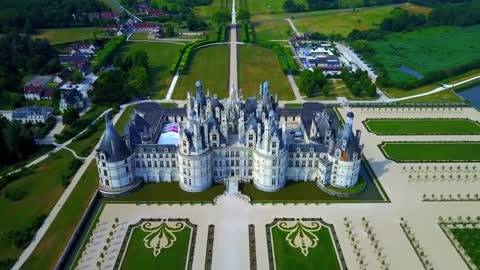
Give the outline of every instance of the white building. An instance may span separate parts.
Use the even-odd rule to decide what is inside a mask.
[[[15,121],[19,121],[23,123],[30,123],[34,124],[41,123],[45,123],[53,114],[53,109],[49,107],[48,107],[27,106],[29,107],[23,107],[15,109],[12,114],[12,120]]]
[[[243,99],[236,90],[231,90],[228,99],[219,100],[216,96],[204,95],[201,83],[197,81],[195,97],[188,93],[186,108],[165,109],[156,103],[145,103],[137,105],[123,137],[120,137],[108,122],[107,131],[97,152],[97,163],[101,180],[99,190],[106,195],[118,195],[129,191],[137,187],[143,182],[163,182],[178,181],[181,188],[191,192],[198,192],[207,189],[214,183],[225,183],[231,179],[242,182],[251,182],[260,190],[271,192],[279,190],[289,181],[316,181],[320,187],[331,185],[338,187],[351,187],[357,183],[361,161],[360,131],[354,136],[352,129],[353,112],[347,115],[347,122],[344,128],[337,130],[333,118],[321,103],[306,103],[303,108],[293,109],[279,109],[277,96],[271,96],[268,82],[262,83],[258,96]],[[178,125],[178,141],[162,144],[162,133],[168,125],[168,133],[172,133],[172,122]]]

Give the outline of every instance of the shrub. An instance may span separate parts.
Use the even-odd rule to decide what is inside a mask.
[[[27,192],[27,191],[24,190],[19,188],[13,188],[11,189],[7,189],[4,194],[5,198],[6,198],[11,201],[18,201],[22,199],[26,196]]]

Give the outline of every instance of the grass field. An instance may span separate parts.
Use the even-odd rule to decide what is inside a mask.
[[[386,142],[379,146],[386,157],[398,162],[455,162],[466,161],[471,162],[480,160],[480,156],[478,154],[480,151],[480,142]]]
[[[278,21],[265,22],[255,25],[256,36],[258,40],[286,40],[290,38],[293,34],[290,26],[287,21],[282,20]]]
[[[93,160],[68,199],[65,203],[55,219],[38,245],[24,265],[23,269],[54,269],[55,265],[73,233],[88,205],[98,186],[98,175],[96,163]]]
[[[370,132],[380,135],[427,135],[431,134],[446,135],[469,134],[480,134],[480,127],[479,123],[468,119],[368,119],[364,124]]]
[[[147,184],[144,187],[135,192],[119,198],[112,198],[107,200],[110,202],[178,202],[212,202],[215,197],[221,194],[225,191],[225,185],[214,185],[205,191],[196,193],[188,192],[181,189],[178,182],[161,182],[163,183]]]
[[[377,97],[362,96],[358,97],[354,96],[341,79],[328,79],[327,86],[330,91],[328,95],[324,95],[323,93],[319,93],[311,97],[306,97],[307,100],[334,100],[338,97],[344,97],[350,100],[374,100],[379,98]],[[299,80],[299,76],[294,76],[298,86]]]
[[[155,42],[129,42],[122,52],[125,54],[132,50],[142,49],[147,52],[149,59],[149,71],[151,82],[151,88],[152,92],[151,97],[153,99],[164,99],[173,77],[169,71],[170,65],[175,61],[179,51],[184,46],[178,44]]]
[[[342,269],[337,256],[331,233],[329,228],[320,224],[319,222],[305,221],[294,221],[288,223],[281,221],[270,228],[271,232],[271,239],[276,270],[302,269],[305,270],[338,270]],[[302,250],[301,246],[295,246],[297,238],[304,239],[306,249]],[[308,243],[316,243],[309,248]]]
[[[221,9],[231,10],[231,1],[227,0],[213,0],[211,5],[205,6],[198,6],[193,8],[193,9],[198,16],[205,17],[206,19],[210,19],[213,14],[217,11]]]
[[[369,184],[365,191],[357,195],[346,198],[340,198],[328,194],[319,189],[314,181],[309,181],[307,182],[290,182],[282,189],[276,192],[265,192],[258,190],[252,183],[246,183],[242,184],[241,189],[242,193],[250,197],[252,202],[256,203],[269,202],[279,203],[290,202],[328,203],[343,202],[351,202],[374,201],[383,202],[382,196],[377,189],[374,184]]]
[[[61,179],[67,168],[74,159],[73,155],[67,150],[61,150],[38,164],[32,173],[22,177],[9,185],[1,192],[0,201],[0,212],[2,216],[0,224],[0,235],[13,230],[24,230],[31,226],[31,225],[37,217],[48,214],[64,191]],[[22,250],[17,248],[5,238],[0,237],[0,261],[9,258],[15,258],[21,254]],[[25,193],[25,197],[17,201],[12,201],[5,198],[5,192],[9,190],[19,190]]]
[[[370,44],[375,51],[375,55],[368,60],[374,65],[378,63],[383,64],[387,70],[390,78],[393,82],[402,83],[409,81],[416,81],[416,78],[400,71],[399,68],[403,65],[415,70],[421,74],[426,75],[431,73],[446,70],[458,66],[464,65],[476,60],[480,59],[478,52],[480,49],[480,25],[464,27],[443,26],[426,28],[411,32],[397,33],[388,35],[385,40],[381,40],[370,42]],[[462,44],[460,49],[458,44]]]
[[[32,37],[35,38],[43,38],[49,40],[52,45],[60,44],[91,39],[94,37],[94,32],[98,32],[97,37],[99,38],[104,37],[103,29],[99,27],[81,27],[77,28],[64,28],[50,29],[38,30],[37,34]]]
[[[126,249],[120,269],[123,270],[137,269],[141,264],[141,269],[149,270],[158,269],[160,265],[162,269],[187,269],[190,240],[193,229],[183,222],[182,223],[172,222],[163,223],[159,224],[155,223],[151,223],[153,228],[148,227],[148,230],[144,230],[147,221],[135,227],[131,232],[131,236]],[[158,233],[160,237],[164,237],[159,245],[163,244],[162,248],[156,257],[153,253],[153,247],[146,247],[147,242],[143,239],[148,239],[155,242],[154,235],[148,235],[152,233],[156,234]],[[179,224],[185,226],[179,232],[174,229],[179,228]],[[171,247],[166,247],[170,242],[172,241]],[[170,231],[171,227],[174,231]]]
[[[281,13],[284,13],[283,6],[284,1],[278,0],[245,0],[249,11],[252,15],[259,14]],[[304,0],[294,0],[294,2],[300,4],[305,4],[306,6],[306,1]]]
[[[378,28],[383,19],[389,17],[391,12],[395,7],[390,6],[388,7],[384,7],[360,10],[361,11],[349,11],[333,13],[322,16],[310,17],[295,19],[292,21],[300,32],[318,32],[326,34],[339,34],[345,37],[354,29],[363,30]],[[422,7],[414,5],[403,5],[402,8],[412,12],[426,14],[430,12],[430,8]]]
[[[444,91],[429,95],[401,101],[403,103],[465,103],[464,99],[463,99],[453,91],[451,90],[448,90]]]
[[[172,99],[177,100],[185,100],[187,91],[191,91],[195,94],[195,82],[198,80],[202,80],[204,92],[205,94],[209,88],[211,95],[217,94],[221,98],[227,97],[229,92],[228,82],[229,78],[229,45],[217,45],[196,50],[192,56],[190,67],[188,73],[179,77],[174,91],[172,95]]]
[[[450,229],[453,234],[455,238],[460,244],[471,259],[473,264],[478,268],[480,268],[480,228],[457,228],[455,229]]]
[[[293,100],[295,97],[290,85],[286,76],[282,71],[276,54],[271,50],[264,48],[250,45],[238,46],[239,72],[238,71],[239,80],[239,86],[243,91],[243,96],[246,97],[258,95],[259,85],[265,81],[269,82],[272,95],[277,92],[280,100]]]

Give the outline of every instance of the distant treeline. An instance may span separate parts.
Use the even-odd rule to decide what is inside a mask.
[[[6,33],[13,30],[31,34],[37,29],[44,28],[68,27],[75,26],[81,26],[92,25],[86,13],[110,10],[98,0],[2,0],[0,3],[0,32]]]

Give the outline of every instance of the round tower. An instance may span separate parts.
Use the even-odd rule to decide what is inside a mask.
[[[96,151],[96,159],[99,175],[99,191],[106,196],[115,196],[127,193],[135,189],[141,185],[141,180],[134,179],[132,161],[132,155],[125,142],[116,131],[109,118],[108,112],[105,116],[106,126],[106,130],[99,147]]]

